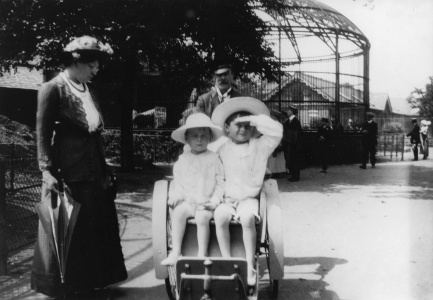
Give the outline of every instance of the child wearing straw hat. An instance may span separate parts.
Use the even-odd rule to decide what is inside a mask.
[[[228,141],[219,148],[218,152],[223,163],[225,178],[225,189],[223,202],[216,208],[214,215],[217,237],[221,252],[223,257],[231,257],[229,224],[232,217],[241,223],[243,232],[243,239],[248,267],[248,286],[254,286],[257,280],[255,266],[256,231],[255,224],[258,219],[258,197],[263,183],[268,158],[281,141],[283,129],[281,124],[271,119],[269,110],[262,101],[249,97],[236,97],[219,105],[212,114],[212,122],[223,129],[224,135],[228,136]]]
[[[198,257],[203,257],[207,255],[207,251],[210,233],[209,222],[213,216],[213,212],[223,199],[224,187],[224,176],[223,167],[219,157],[216,153],[212,152],[207,149],[208,143],[216,140],[222,136],[222,129],[213,124],[209,117],[201,113],[197,113],[189,116],[186,121],[185,125],[172,132],[171,136],[174,140],[186,145],[182,154],[174,165],[173,170],[174,178],[170,186],[168,204],[173,208],[172,217],[172,242],[173,250],[166,259],[161,262],[162,265],[175,265],[181,254],[181,246],[186,226],[186,222],[188,218],[194,217],[197,225]]]

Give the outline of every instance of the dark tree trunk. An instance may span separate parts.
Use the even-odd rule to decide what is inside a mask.
[[[123,88],[121,108],[121,166],[122,170],[129,171],[134,170],[134,149],[133,144],[132,115],[134,98],[136,97],[136,81],[132,79],[126,80]]]

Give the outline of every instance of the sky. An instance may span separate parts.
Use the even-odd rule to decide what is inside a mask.
[[[341,13],[354,23],[364,34],[368,38],[371,45],[370,54],[370,91],[376,93],[388,93],[391,99],[406,99],[415,88],[425,89],[425,85],[430,82],[428,77],[433,76],[433,0],[373,0],[374,7],[367,7],[363,6],[368,0],[319,0],[323,3],[333,8]]]

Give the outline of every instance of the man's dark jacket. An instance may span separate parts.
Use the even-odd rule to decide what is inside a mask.
[[[362,142],[364,146],[376,146],[377,144],[377,140],[378,126],[376,122],[372,121],[371,123],[366,122],[362,124],[361,128],[362,138]],[[363,131],[368,131],[366,132]]]
[[[301,145],[301,138],[303,131],[301,124],[298,118],[296,116],[291,122],[289,118],[283,123],[283,133],[282,144],[285,149],[288,146],[292,147],[296,149],[299,149]]]
[[[407,134],[408,138],[410,136],[411,145],[412,144],[417,144],[421,143],[420,138],[420,128],[418,124],[416,122],[413,127],[412,131]]]
[[[286,164],[286,168],[293,171],[296,174],[292,174],[295,178],[299,178],[300,155],[301,143],[301,139],[303,131],[301,124],[298,118],[296,116],[293,120],[287,119],[283,124],[283,134],[282,143]]]
[[[327,125],[325,126],[320,126],[317,131],[318,138],[319,142],[327,145],[329,144],[331,136],[331,128]],[[325,139],[320,139],[320,137],[322,137]]]
[[[218,96],[218,94],[215,89],[212,89],[212,90],[200,96],[199,97],[197,101],[196,108],[196,112],[200,112],[205,114],[211,118],[212,114],[215,109],[220,103]],[[230,94],[230,98],[240,97],[242,95],[236,91],[232,88],[232,89],[229,94]]]

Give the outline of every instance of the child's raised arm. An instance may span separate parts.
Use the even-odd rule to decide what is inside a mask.
[[[281,140],[283,132],[283,128],[280,123],[265,115],[261,114],[256,116],[255,115],[247,116],[240,117],[235,120],[235,123],[250,122],[250,126],[255,126],[260,133],[266,136],[279,138]]]
[[[271,152],[277,147],[280,142],[282,138],[283,133],[283,129],[282,125],[278,122],[267,116],[263,114],[255,116],[254,115],[248,116],[240,117],[235,120],[236,123],[249,122],[251,126],[257,127],[257,130],[263,135],[259,138],[266,143],[268,147],[272,148]]]

